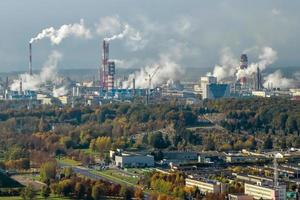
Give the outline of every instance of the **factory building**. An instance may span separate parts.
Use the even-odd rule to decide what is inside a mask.
[[[154,165],[154,157],[151,155],[145,155],[126,153],[121,153],[121,155],[115,155],[115,165],[118,167],[124,168],[137,167],[153,167]]]
[[[201,77],[200,80],[200,87],[201,89],[200,94],[202,94],[202,97],[206,95],[204,94],[207,94],[207,86],[211,84],[216,84],[217,82],[217,78],[213,76],[204,76],[206,77]]]
[[[230,86],[227,84],[218,84],[212,83],[214,84],[210,84],[206,85],[205,89],[202,95],[202,99],[214,99],[225,98],[230,97]]]
[[[221,182],[216,181],[212,180],[198,180],[190,178],[186,178],[186,183],[185,183],[187,187],[197,187],[200,191],[202,194],[213,193],[222,193],[226,192],[226,185],[221,183]]]
[[[274,186],[262,185],[257,185],[249,183],[245,183],[244,186],[246,195],[249,195],[254,197],[254,199],[259,199],[278,200],[286,200],[286,187],[285,185],[273,187]]]
[[[115,73],[115,62],[113,61],[109,61],[108,64],[108,68],[107,83],[107,90],[110,91],[114,89]]]

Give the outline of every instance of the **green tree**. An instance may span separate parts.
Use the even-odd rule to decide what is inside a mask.
[[[102,192],[101,187],[100,185],[94,185],[92,188],[92,194],[91,194],[93,199],[96,200],[100,200],[101,196],[101,190]]]
[[[264,142],[263,144],[263,148],[266,149],[273,149],[273,142],[271,137],[269,135]]]
[[[40,168],[40,177],[42,182],[46,182],[45,183],[50,181],[50,180],[55,178],[56,174],[57,163],[54,161],[49,161],[51,162],[47,162],[43,164]]]
[[[23,200],[34,200],[36,195],[36,193],[33,188],[32,185],[28,185],[26,188],[25,187],[21,193],[21,196]]]
[[[78,182],[77,182],[75,186],[75,194],[78,199],[81,199],[84,195],[85,191],[85,187],[82,183]]]
[[[51,192],[50,188],[47,184],[46,186],[43,186],[41,190],[41,194],[43,198],[44,197],[46,199],[50,196]]]

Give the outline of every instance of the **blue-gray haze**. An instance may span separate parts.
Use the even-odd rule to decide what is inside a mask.
[[[212,67],[219,62],[220,52],[224,47],[229,47],[237,56],[246,49],[254,49],[258,47],[269,46],[278,52],[278,59],[274,66],[299,66],[300,58],[299,54],[300,50],[300,13],[300,0],[0,0],[0,22],[1,26],[0,37],[0,71],[12,71],[26,70],[28,66],[28,40],[44,28],[51,26],[58,27],[64,24],[79,22],[82,17],[85,22],[92,30],[102,17],[109,16],[117,16],[122,21],[126,22],[143,33],[143,39],[147,40],[146,47],[137,51],[132,51],[121,40],[113,41],[111,48],[111,57],[129,61],[134,60],[131,67],[139,67],[155,61],[160,55],[166,53],[176,47],[183,48],[179,52],[182,56],[179,61],[182,66],[199,68]],[[63,55],[63,59],[58,66],[62,68],[95,68],[99,65],[100,55],[100,43],[103,38],[99,36],[89,40],[80,39],[71,37],[66,39],[58,46],[53,46],[48,39],[39,42],[34,44],[34,68],[40,68],[52,50],[59,50]]]

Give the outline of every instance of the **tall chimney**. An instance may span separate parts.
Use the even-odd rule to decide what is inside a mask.
[[[21,95],[23,91],[22,80],[23,79],[20,79],[20,93]]]
[[[99,71],[100,71],[100,75],[99,73],[100,79],[100,87],[107,90],[108,72],[108,68],[109,52],[109,42],[105,40],[103,40],[102,53],[102,64]]]
[[[135,96],[136,85],[135,87],[136,83],[135,85],[135,78],[133,78],[132,82],[133,86],[132,90],[133,88],[133,96]]]
[[[29,74],[32,75],[32,43],[29,43]]]

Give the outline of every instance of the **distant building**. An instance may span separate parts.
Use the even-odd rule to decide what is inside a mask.
[[[253,200],[253,197],[248,195],[242,194],[229,194],[228,196],[228,200]]]
[[[226,162],[229,163],[241,163],[248,162],[257,161],[259,158],[252,156],[245,155],[241,154],[229,154],[227,155],[226,156]]]
[[[201,163],[217,163],[224,162],[225,155],[221,153],[217,152],[203,152],[198,155],[198,162]]]
[[[22,90],[18,91],[7,91],[6,95],[5,95],[7,100],[35,100],[37,99],[37,95],[35,91],[27,90]],[[21,85],[20,87],[22,87]]]
[[[52,105],[52,99],[49,95],[43,94],[37,94],[37,100],[38,100],[42,103],[40,104],[47,105]]]
[[[166,159],[167,159],[174,160],[172,159],[181,160],[197,160],[197,152],[185,151],[169,151],[167,152],[163,152],[165,160]]]
[[[135,154],[123,153],[120,155],[115,155],[115,165],[118,167],[124,168],[139,167],[153,167],[155,163],[154,162],[154,157],[151,155],[143,155]]]
[[[217,82],[217,78],[213,76],[204,76],[206,77],[201,77],[200,80],[200,93],[202,96],[203,97],[206,93],[207,95],[207,86],[211,84],[216,84]]]
[[[61,103],[65,105],[70,103],[71,100],[69,96],[65,95],[63,96],[58,97],[58,98],[61,102]]]
[[[227,84],[218,84],[212,83],[214,84],[208,84],[203,91],[202,98],[205,99],[213,99],[226,98],[230,96],[230,86]]]
[[[197,180],[189,178],[186,178],[186,186],[189,187],[197,187],[200,191],[202,194],[213,193],[224,193],[226,190],[226,185],[221,183],[221,182],[216,181],[212,180]]]
[[[245,183],[244,186],[245,190],[245,194],[250,195],[254,197],[254,199],[258,199],[275,200],[286,200],[286,186],[284,185],[275,187],[264,185],[266,186],[252,184],[248,183]]]
[[[261,97],[265,97],[263,98],[268,97],[269,93],[268,95],[267,91],[259,91],[255,90],[257,91],[252,91],[252,95],[254,96]]]

